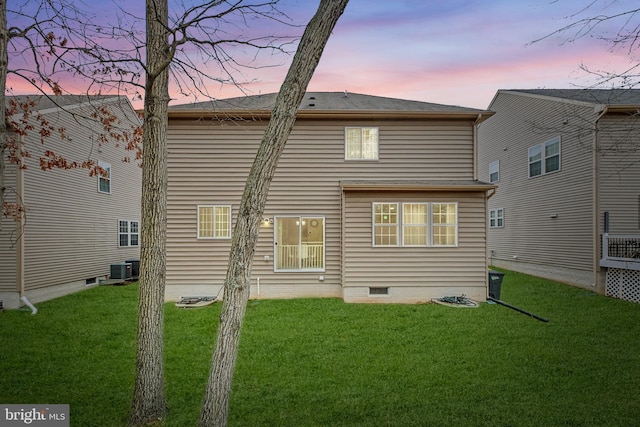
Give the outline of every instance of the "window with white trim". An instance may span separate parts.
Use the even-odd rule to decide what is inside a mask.
[[[378,160],[378,127],[345,127],[345,160]]]
[[[399,232],[398,215],[398,203],[373,203],[373,228],[374,246],[398,246],[399,242],[398,236]]]
[[[229,239],[231,236],[231,206],[225,205],[199,205],[197,215],[197,235],[198,239]]]
[[[457,203],[432,203],[432,246],[457,246],[458,242],[458,224]]]
[[[493,209],[489,211],[489,224],[490,228],[499,228],[504,227],[504,210],[503,208],[499,208],[497,209]]]
[[[139,221],[119,220],[119,238],[118,247],[135,247],[139,246]]]
[[[111,193],[111,165],[108,163],[102,161],[98,161],[98,174],[97,172],[98,180],[98,192],[103,193]]]
[[[403,246],[427,246],[427,203],[403,203]]]
[[[292,216],[294,217],[275,217],[275,238],[274,242],[275,264],[275,271],[324,271],[325,261],[325,231],[324,227],[325,221],[323,217]]]
[[[372,242],[374,247],[395,246],[458,246],[458,202],[436,203],[417,202],[395,203],[379,203],[373,202],[372,222],[373,230]]]
[[[561,161],[560,157],[561,149],[561,144],[560,135],[552,139],[529,148],[528,152],[529,162],[529,178],[538,176],[558,171],[560,170]]]
[[[500,176],[499,160],[494,161],[489,164],[489,169],[490,183],[494,183],[499,182]]]

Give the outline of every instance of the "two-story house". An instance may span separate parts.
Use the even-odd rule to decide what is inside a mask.
[[[340,92],[307,92],[270,187],[251,275],[251,298],[338,297],[348,302],[424,302],[439,297],[463,294],[483,302],[487,295],[486,217],[487,201],[496,186],[478,181],[476,174],[477,150],[476,129],[492,113],[475,109]],[[245,182],[267,124],[276,93],[170,107],[168,139],[168,210],[166,300],[176,300],[183,296],[208,296],[220,293],[226,273],[232,231]]]
[[[488,108],[496,113],[479,127],[480,156],[479,161],[479,177],[499,186],[498,191],[489,203],[489,260],[494,265],[561,281],[633,301],[640,301],[640,114],[640,90],[537,89],[533,90],[499,90]]]
[[[27,302],[33,304],[97,285],[111,274],[111,264],[138,259],[141,191],[141,170],[134,154],[124,150],[125,141],[115,135],[133,134],[133,130],[142,124],[126,97],[71,95],[48,97],[36,95],[13,98],[23,104],[29,100],[30,124],[34,128],[22,136],[14,134],[14,138],[22,138],[23,147],[32,156],[21,159],[27,168],[19,168],[7,158],[4,178],[6,199],[11,205],[24,207],[24,215],[2,216],[0,234],[0,302],[4,308],[17,308]],[[59,159],[81,162],[90,160],[98,164],[107,173],[90,176],[88,169],[42,169],[39,161]],[[19,120],[22,114],[17,112],[14,119]],[[122,161],[131,156],[131,162]]]

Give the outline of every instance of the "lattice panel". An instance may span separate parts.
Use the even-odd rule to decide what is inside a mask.
[[[632,302],[640,302],[640,271],[623,269],[609,268],[606,274],[606,278],[605,295]]]

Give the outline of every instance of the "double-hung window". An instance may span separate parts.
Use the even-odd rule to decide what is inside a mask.
[[[378,160],[378,127],[345,127],[345,160]]]
[[[494,183],[499,182],[500,176],[499,160],[497,160],[489,164],[490,183]]]
[[[503,208],[499,208],[497,209],[493,209],[489,211],[489,224],[490,228],[499,228],[504,227],[504,210]]]
[[[560,136],[555,137],[555,138],[529,148],[528,152],[529,162],[529,178],[554,172],[560,170],[560,161],[561,145]]]
[[[221,205],[199,205],[197,223],[198,239],[229,239],[231,236],[231,206]]]
[[[399,234],[398,203],[374,203],[373,208],[373,224],[374,246],[397,246],[399,242],[398,236]]]
[[[373,247],[396,246],[458,246],[458,208],[456,202],[444,203],[433,203],[415,202],[397,203],[373,203]]]
[[[433,246],[457,246],[458,242],[458,222],[457,203],[433,203],[432,208]]]
[[[119,220],[119,240],[118,247],[135,247],[139,246],[139,221]]]
[[[427,246],[427,203],[403,203],[403,246]]]
[[[97,177],[98,175],[98,192],[103,193],[111,193],[111,165],[108,163],[102,161],[98,161],[98,168],[99,166]]]

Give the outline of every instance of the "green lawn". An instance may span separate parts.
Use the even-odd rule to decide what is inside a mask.
[[[230,426],[635,426],[640,422],[640,305],[602,297],[587,291],[507,271],[502,288],[502,300],[550,320],[547,324],[499,305],[482,304],[478,309],[457,309],[436,305],[348,305],[336,299],[249,301],[232,395]],[[35,317],[28,311],[0,312],[0,403],[70,403],[72,426],[125,426],[133,387],[137,286],[118,287],[100,287],[41,304]],[[166,363],[167,397],[170,411],[166,426],[196,425],[208,371],[220,304],[197,310],[181,310],[166,304]]]

